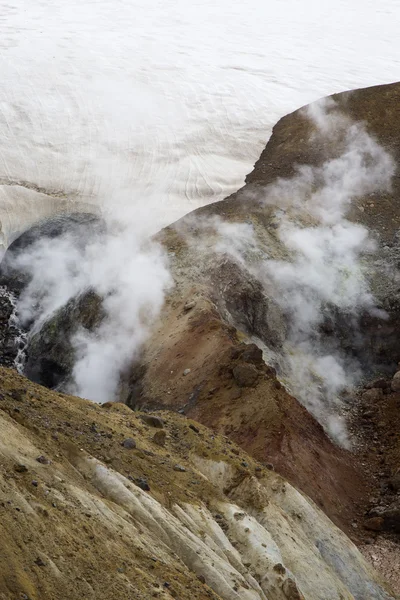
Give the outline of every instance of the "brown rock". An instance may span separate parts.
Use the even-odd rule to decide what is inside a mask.
[[[135,449],[136,447],[136,443],[134,439],[132,438],[127,438],[121,442],[121,446],[122,446],[126,449]]]
[[[400,504],[393,506],[383,510],[380,514],[383,519],[383,529],[386,531],[393,531],[400,534]]]
[[[166,434],[165,430],[158,430],[154,435],[152,439],[153,442],[162,447],[165,446],[166,440]]]
[[[389,482],[389,486],[396,492],[400,492],[400,470],[396,472],[390,480]]]
[[[255,365],[260,365],[264,363],[263,358],[262,350],[254,344],[249,344],[244,351],[241,357],[243,361],[247,363],[251,363]]]
[[[289,578],[284,581],[284,582],[282,586],[282,589],[284,593],[287,600],[304,600],[304,596],[303,595],[299,590],[294,580],[290,578]]]
[[[233,369],[232,373],[236,382],[239,387],[252,387],[256,384],[259,374],[257,370],[254,365],[250,364],[237,364]]]
[[[384,389],[390,387],[390,381],[387,380],[383,378],[379,378],[370,382],[365,386],[367,390],[376,388],[380,389]]]
[[[187,302],[184,306],[184,311],[187,312],[193,309],[196,305],[196,301],[189,301],[191,302]]]
[[[365,391],[362,395],[362,401],[365,402],[374,402],[380,400],[383,396],[383,389],[381,388],[372,388]]]
[[[24,473],[28,471],[28,469],[26,465],[21,463],[18,463],[14,465],[14,470],[19,473]]]
[[[374,517],[367,519],[364,524],[365,528],[374,531],[382,531],[383,529],[383,523],[384,521],[382,517]]]

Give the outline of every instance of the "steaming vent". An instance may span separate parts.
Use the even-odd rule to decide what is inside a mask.
[[[322,143],[334,149],[333,156],[314,165],[297,165],[294,177],[277,179],[273,184],[242,195],[241,202],[248,207],[246,219],[241,221],[195,213],[176,225],[176,231],[184,238],[187,251],[186,263],[192,265],[186,274],[210,286],[210,293],[223,318],[258,341],[288,388],[343,446],[348,442],[342,414],[347,392],[368,372],[390,368],[394,357],[400,354],[394,323],[398,313],[392,314],[375,295],[372,282],[379,239],[371,235],[367,227],[349,218],[356,199],[389,190],[396,167],[392,158],[368,132],[364,124],[351,122],[330,100],[311,105],[302,115],[311,122],[313,132],[310,144]],[[184,270],[175,254],[168,256],[161,243],[149,240],[141,216],[121,209],[111,216],[106,210],[101,218],[84,214],[64,216],[47,221],[24,233],[11,245],[3,261],[1,282],[17,299],[12,301],[23,328],[28,331],[25,373],[39,383],[99,401],[107,401],[117,396],[121,376],[131,369],[160,314],[166,296]],[[19,369],[25,363],[19,355]]]

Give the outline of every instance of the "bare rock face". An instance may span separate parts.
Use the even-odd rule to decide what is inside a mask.
[[[166,597],[184,600],[267,600],[390,600],[395,598],[346,536],[307,498],[276,473],[258,463],[224,437],[216,435],[200,424],[191,428],[186,418],[169,411],[163,413],[164,428],[156,432],[169,432],[163,448],[153,443],[154,429],[145,427],[141,416],[160,416],[135,414],[122,404],[116,403],[107,408],[76,398],[56,393],[26,380],[10,370],[0,368],[0,385],[3,396],[0,407],[0,451],[2,466],[0,493],[2,498],[0,584],[0,598],[64,598],[80,600],[89,593],[99,600],[110,600],[110,575],[113,579],[113,595],[120,600],[147,600],[163,588]],[[19,412],[15,413],[12,391],[23,389]],[[133,430],[136,443],[128,451],[121,440],[130,440]],[[38,456],[48,456],[46,464],[37,461]],[[15,469],[15,465],[24,465],[27,469]]]

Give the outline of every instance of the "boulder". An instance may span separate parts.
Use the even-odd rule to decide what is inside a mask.
[[[239,387],[251,387],[255,385],[259,377],[259,373],[255,366],[251,364],[244,363],[236,365],[232,370],[233,376],[236,382]]]
[[[153,415],[148,414],[144,414],[140,417],[142,421],[142,422],[149,426],[156,428],[162,429],[164,427],[164,423],[162,419],[160,417]]]

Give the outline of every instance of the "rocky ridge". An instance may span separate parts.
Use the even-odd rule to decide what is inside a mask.
[[[214,434],[207,428],[172,412],[138,413],[119,403],[100,406],[84,400],[59,394],[32,383],[10,370],[2,368],[0,374],[1,477],[0,484],[1,538],[0,599],[103,599],[192,598],[303,600],[358,600],[394,598],[348,538],[308,499],[273,471],[258,463],[228,439]]]

